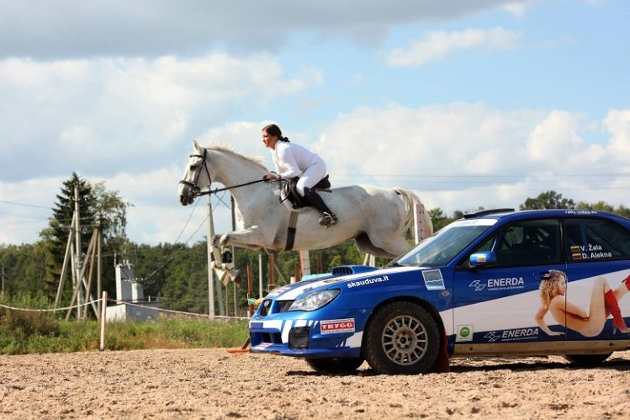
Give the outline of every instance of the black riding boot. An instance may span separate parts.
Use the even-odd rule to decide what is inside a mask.
[[[322,214],[318,221],[321,226],[329,227],[337,223],[337,218],[335,214],[330,210],[321,197],[314,191],[309,188],[304,188],[304,200],[311,206],[319,210]]]

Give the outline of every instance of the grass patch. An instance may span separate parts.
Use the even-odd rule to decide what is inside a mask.
[[[112,350],[156,349],[192,348],[214,348],[233,347],[242,345],[248,337],[248,326],[247,321],[236,321],[224,322],[205,320],[173,319],[165,319],[150,323],[140,323],[118,322],[107,324],[106,348]]]
[[[106,331],[106,350],[166,349],[187,348],[217,348],[242,346],[248,336],[248,328],[247,321],[238,321],[222,322],[206,320],[166,319],[148,323],[118,322],[108,323]],[[98,350],[100,341],[100,323],[96,321],[61,321],[49,315],[37,313],[25,313],[15,312],[8,316],[0,316],[0,354],[7,355],[89,351]]]
[[[181,317],[170,317],[142,323],[129,321],[108,322],[106,329],[106,350],[168,349],[187,348],[220,348],[241,346],[248,337],[248,324],[246,320],[234,321],[212,321],[206,318],[193,319]],[[100,323],[95,320],[63,320],[60,314],[55,315],[51,312],[35,312],[7,309],[0,306],[0,354],[10,355],[21,354],[91,351],[99,349],[100,339]],[[50,307],[50,303],[44,298],[34,298],[26,297],[11,301],[0,293],[0,304],[20,308],[28,308],[41,309]]]

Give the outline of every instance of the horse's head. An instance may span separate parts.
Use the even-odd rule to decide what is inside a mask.
[[[193,203],[194,199],[200,195],[201,189],[211,184],[211,179],[209,170],[207,164],[207,156],[208,152],[206,148],[201,147],[195,139],[193,142],[193,154],[191,155],[182,178],[179,184],[178,193],[180,203],[185,206]]]

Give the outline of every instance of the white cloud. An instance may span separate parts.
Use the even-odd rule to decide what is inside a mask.
[[[520,37],[518,32],[506,30],[500,27],[487,30],[469,29],[462,31],[454,31],[450,32],[442,31],[429,32],[423,39],[414,41],[406,48],[397,48],[388,53],[388,62],[390,66],[399,67],[420,66],[429,62],[443,59],[453,52],[461,50],[480,50],[487,51],[513,49],[517,46],[517,42]]]
[[[320,72],[306,68],[297,75],[287,75],[279,64],[266,55],[256,55],[240,59],[224,54],[212,54],[200,58],[183,60],[172,57],[162,57],[156,60],[136,59],[109,59],[43,62],[26,59],[11,59],[0,61],[0,124],[4,129],[3,142],[5,148],[0,159],[0,179],[22,179],[45,173],[65,175],[74,171],[105,176],[124,170],[150,170],[157,165],[173,162],[174,151],[181,150],[181,141],[191,139],[216,122],[222,122],[239,113],[242,107],[259,108],[280,97],[294,95],[313,85],[322,83]],[[39,164],[29,167],[28,173],[23,171],[23,156],[29,156]]]
[[[38,241],[38,233],[48,226],[48,218],[52,216],[52,209],[63,180],[55,177],[39,177],[17,182],[0,182],[0,244],[5,243],[20,244]]]
[[[611,133],[612,137],[609,148],[612,153],[617,153],[621,156],[630,156],[630,110],[610,110],[604,121],[604,126],[607,131]]]
[[[325,130],[319,143],[319,150],[328,151],[330,167],[349,167],[361,172],[377,176],[385,174],[411,175],[420,173],[428,175],[449,173],[454,174],[481,174],[520,170],[520,165],[514,166],[512,162],[508,163],[510,155],[518,151],[524,151],[523,140],[540,113],[527,111],[509,112],[489,109],[481,104],[456,103],[447,105],[416,108],[408,108],[397,105],[392,105],[384,109],[361,108],[340,117]]]
[[[273,2],[262,2],[257,0],[211,1],[200,2],[193,0],[164,1],[138,0],[131,2],[118,0],[82,2],[79,8],[75,0],[23,0],[3,3],[3,12],[0,17],[0,57],[17,56],[22,57],[135,56],[141,54],[155,57],[174,54],[195,54],[206,53],[214,47],[226,45],[239,50],[272,49],[280,45],[295,31],[315,34],[319,37],[342,37],[359,43],[377,45],[386,35],[389,27],[396,25],[453,20],[508,4],[519,3],[513,0],[391,0],[384,4],[381,0],[364,0],[359,4],[350,0],[322,0],[314,2],[302,2],[291,0],[277,0]]]
[[[362,108],[341,116],[325,128],[318,143],[318,149],[326,157],[334,186],[364,182],[393,187],[399,186],[415,190],[429,208],[439,207],[448,212],[456,210],[472,210],[478,207],[517,207],[527,198],[552,189],[576,201],[597,202],[604,198],[613,206],[627,202],[625,195],[617,186],[630,182],[623,160],[627,153],[619,153],[627,146],[629,129],[628,111],[611,111],[604,121],[612,136],[605,145],[589,144],[580,135],[593,124],[582,115],[563,111],[504,111],[489,108],[481,104],[459,103],[441,106],[410,108],[394,105],[382,109]],[[361,178],[347,174],[362,174]]]
[[[238,124],[218,125],[239,113],[241,107],[259,108],[279,98],[294,95],[313,85],[323,83],[318,70],[303,68],[295,75],[287,75],[279,63],[264,54],[238,58],[225,54],[211,54],[193,59],[162,57],[154,60],[117,58],[86,60],[41,61],[14,58],[0,61],[0,124],[3,128],[3,152],[0,156],[0,201],[9,201],[28,206],[18,206],[6,203],[0,206],[1,242],[19,243],[37,241],[39,231],[45,227],[61,183],[74,171],[91,182],[105,181],[107,188],[117,190],[134,205],[129,212],[129,236],[136,241],[175,241],[173,232],[181,228],[188,213],[177,201],[176,190],[193,138],[201,134],[202,139],[215,140],[215,134],[226,138],[226,143],[236,140],[235,149],[267,157],[259,139],[263,123],[250,123],[246,135],[232,136],[242,131]],[[209,126],[220,127],[203,135]],[[206,235],[203,229],[196,237]],[[46,207],[41,210],[30,205]]]
[[[522,18],[526,12],[531,6],[535,1],[531,0],[528,2],[515,2],[506,4],[500,7],[517,18]]]
[[[560,167],[564,166],[564,162],[567,150],[576,150],[584,146],[584,140],[577,135],[578,124],[579,122],[574,115],[568,112],[555,110],[550,113],[545,120],[536,126],[527,141],[527,151],[529,156],[532,161],[538,161],[542,164],[554,164]]]
[[[228,147],[238,152],[246,155],[260,158],[268,167],[270,163],[268,149],[264,148],[262,141],[261,131],[264,126],[270,123],[269,121],[253,122],[241,121],[239,122],[229,123],[222,126],[215,127],[205,132],[199,139],[203,145],[216,144]]]

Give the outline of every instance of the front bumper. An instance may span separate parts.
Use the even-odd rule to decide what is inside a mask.
[[[249,323],[251,344],[250,351],[264,353],[277,353],[288,356],[299,357],[326,358],[359,357],[361,353],[361,345],[363,333],[363,319],[357,319],[356,311],[335,313],[328,306],[326,311],[321,310],[312,312],[287,312],[272,314],[263,317],[256,313]]]

